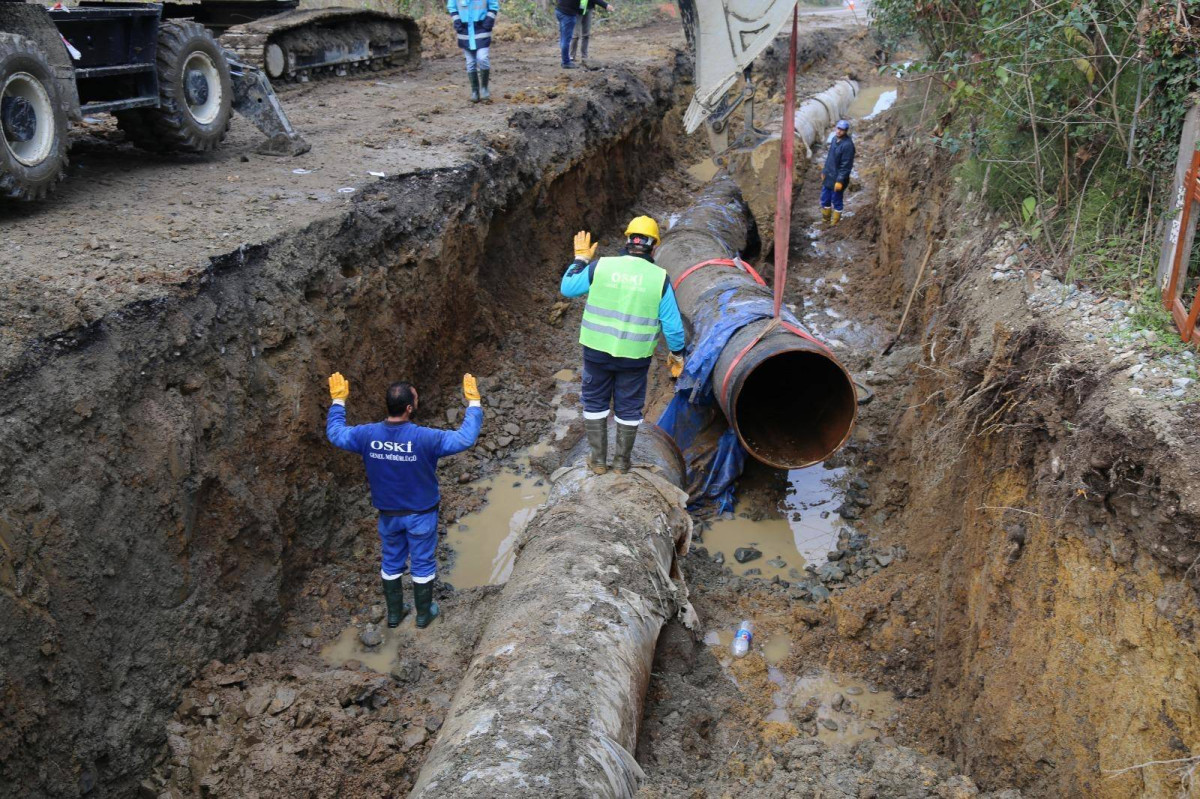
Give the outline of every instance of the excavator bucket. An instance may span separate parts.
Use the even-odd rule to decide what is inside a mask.
[[[233,105],[235,110],[254,124],[268,139],[258,147],[258,152],[266,155],[295,156],[309,151],[311,147],[292,127],[268,80],[261,70],[239,61],[227,52],[234,94]]]
[[[694,56],[694,96],[684,118],[686,132],[693,132],[721,107],[726,95],[740,76],[770,43],[789,18],[796,5],[796,0],[678,0],[687,39]]]

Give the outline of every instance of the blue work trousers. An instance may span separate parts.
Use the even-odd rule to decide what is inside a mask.
[[[843,211],[843,201],[844,191],[836,191],[831,187],[823,187],[821,193],[820,204],[822,208],[828,208],[832,205],[833,209],[839,212]]]
[[[386,579],[392,579],[406,573],[410,558],[413,581],[420,583],[428,582],[436,578],[436,558],[438,513],[436,509],[425,513],[414,513],[401,516],[380,516],[378,524],[382,553],[382,572]]]
[[[623,369],[609,369],[599,364],[585,360],[583,364],[582,385],[582,398],[585,414],[607,412],[611,404],[616,419],[627,424],[639,422],[643,419],[648,376],[649,360],[645,368]]]
[[[570,63],[570,48],[573,35],[577,20],[577,16],[563,13],[561,10],[556,9],[555,13],[559,28],[562,65],[565,66]]]

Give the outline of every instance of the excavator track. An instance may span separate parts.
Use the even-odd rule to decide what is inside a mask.
[[[220,37],[221,44],[247,63],[260,65],[272,82],[303,81],[330,75],[344,75],[353,70],[376,69],[388,66],[416,66],[420,60],[420,33],[414,19],[363,9],[341,8],[320,8],[288,11],[230,27]]]

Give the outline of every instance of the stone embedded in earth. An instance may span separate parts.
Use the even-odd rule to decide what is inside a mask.
[[[268,707],[268,711],[271,715],[275,715],[289,708],[294,703],[298,692],[294,689],[281,686],[276,691],[273,699]]]
[[[719,565],[723,565],[725,562],[725,556],[723,552],[717,552],[712,558],[713,562]]]
[[[428,735],[424,725],[412,727],[404,734],[402,743],[400,748],[402,752],[407,752],[416,747],[424,743],[427,739]]]
[[[244,708],[248,717],[255,717],[264,713],[273,700],[275,691],[275,686],[271,684],[254,686],[248,692],[248,696],[244,704]]]
[[[780,569],[784,568],[788,565],[778,556],[768,561],[767,560],[767,565],[773,568]]]
[[[379,646],[383,641],[383,635],[376,625],[371,624],[363,628],[359,635],[359,639],[364,646],[371,647]]]
[[[421,665],[417,660],[410,658],[401,658],[391,670],[390,675],[397,683],[415,683],[419,681],[421,674]]]
[[[845,572],[835,563],[830,562],[823,564],[818,568],[817,573],[818,578],[824,582],[840,582],[846,577]]]
[[[737,563],[746,563],[762,557],[761,551],[750,547],[740,547],[735,550],[734,556]]]
[[[826,600],[831,596],[831,592],[823,585],[819,583],[810,584],[809,590],[812,596],[814,602],[820,602]]]
[[[834,719],[824,718],[819,721],[823,726],[829,730],[833,731],[837,731],[839,729],[839,725]]]

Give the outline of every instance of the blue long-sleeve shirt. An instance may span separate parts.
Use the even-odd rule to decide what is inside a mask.
[[[347,426],[345,407],[339,403],[329,408],[326,431],[329,441],[339,448],[361,455],[366,469],[374,507],[382,512],[395,514],[431,511],[440,503],[440,490],[436,474],[437,459],[464,451],[474,445],[480,432],[483,415],[479,405],[468,407],[459,430],[446,431],[423,427],[411,422],[379,422],[354,426]]]
[[[671,353],[682,354],[686,344],[684,328],[675,296],[669,280],[664,282],[663,293],[659,303],[658,316],[662,332]],[[570,298],[582,296],[588,293],[597,267],[598,259],[589,262],[578,257],[570,264],[561,281],[560,290],[563,296]],[[602,353],[585,346],[585,356],[592,360],[605,361],[611,359],[617,361],[644,361],[645,359],[614,358],[606,353]]]

